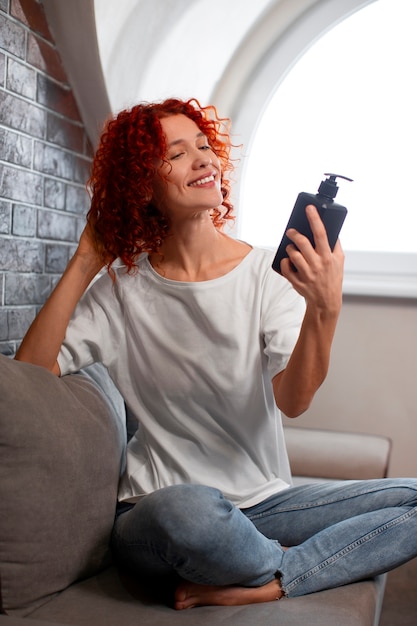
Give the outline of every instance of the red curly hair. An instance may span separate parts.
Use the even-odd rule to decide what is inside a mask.
[[[156,252],[169,232],[170,226],[168,219],[153,203],[153,183],[160,161],[165,159],[167,148],[160,121],[164,117],[182,114],[194,121],[207,138],[210,146],[219,158],[222,174],[221,188],[223,197],[222,205],[212,211],[211,217],[216,228],[221,229],[227,220],[234,219],[233,206],[229,200],[230,184],[227,174],[233,170],[230,154],[231,145],[227,119],[219,118],[215,106],[202,107],[196,99],[185,100],[169,99],[159,103],[143,103],[122,111],[106,125],[93,161],[91,177],[88,182],[91,195],[91,205],[87,218],[94,234],[97,248],[109,268],[115,258],[121,258],[129,273],[134,270],[136,258],[141,252]]]

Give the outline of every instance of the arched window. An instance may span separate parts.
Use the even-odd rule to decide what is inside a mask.
[[[417,77],[415,69],[417,42],[414,31],[417,20],[417,3],[413,0],[377,0],[346,18],[320,38],[299,60],[278,86],[266,106],[244,160],[239,213],[238,236],[255,244],[274,247],[278,244],[298,191],[316,192],[324,172],[332,171],[353,178],[353,183],[341,182],[337,200],[347,206],[349,212],[341,236],[346,255],[345,293],[417,297],[417,198],[414,190],[417,168]]]

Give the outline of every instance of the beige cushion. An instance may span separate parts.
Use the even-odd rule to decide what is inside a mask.
[[[292,427],[286,426],[284,430],[291,467],[293,475],[298,477],[330,479],[361,479],[384,478],[387,474],[391,444],[390,440],[383,436],[331,431],[300,427]]]
[[[6,612],[21,615],[26,614],[75,581],[98,571],[109,561],[108,542],[113,522],[117,495],[117,487],[125,436],[123,418],[117,418],[113,407],[103,397],[96,384],[83,375],[74,375],[59,379],[43,368],[15,361],[0,355],[0,578],[2,607]]]

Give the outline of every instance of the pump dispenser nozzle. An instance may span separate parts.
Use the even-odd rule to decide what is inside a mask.
[[[328,198],[332,199],[336,196],[338,191],[338,187],[336,182],[336,178],[341,178],[350,182],[353,180],[345,176],[329,173],[323,174],[328,177],[326,180],[322,181],[318,189],[318,193],[320,196],[324,196]]]

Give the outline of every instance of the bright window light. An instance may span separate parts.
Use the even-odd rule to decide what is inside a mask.
[[[348,207],[348,214],[340,237],[345,250],[358,251],[417,253],[417,204],[415,187],[417,167],[417,76],[416,72],[417,46],[415,27],[417,20],[417,2],[413,0],[377,0],[344,20],[318,40],[296,64],[278,87],[267,105],[246,158],[240,209],[239,237],[255,245],[276,247],[286,224],[297,194],[301,191],[316,192],[324,172],[333,172],[355,179],[352,183],[340,181],[336,201]]]

